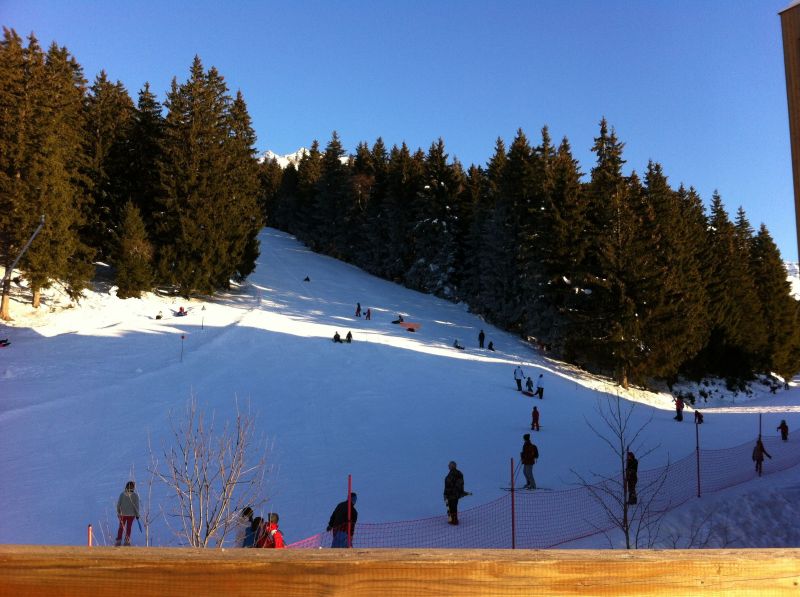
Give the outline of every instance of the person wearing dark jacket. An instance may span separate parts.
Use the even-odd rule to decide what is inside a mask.
[[[483,330],[480,330],[478,337],[479,344],[479,348],[484,348],[484,346],[485,334]]]
[[[784,418],[776,429],[780,431],[782,441],[788,441],[789,428]]]
[[[448,518],[448,523],[452,525],[458,525],[458,502],[460,498],[470,494],[464,491],[464,479],[463,475],[457,468],[456,461],[451,461],[448,466],[449,471],[444,481],[444,498],[447,506]]]
[[[243,548],[254,548],[259,540],[263,524],[263,519],[260,517],[254,517],[246,530],[242,545]]]
[[[637,505],[638,499],[636,491],[636,487],[638,480],[638,461],[633,453],[628,449],[627,454],[625,472],[625,478],[627,487],[628,499],[628,505]]]
[[[345,548],[352,547],[352,537],[353,537],[358,514],[355,505],[357,500],[357,496],[355,492],[351,492],[350,497],[350,517],[348,525],[348,501],[346,500],[338,504],[332,513],[326,530],[333,532],[332,548]]]
[[[492,341],[490,341],[487,348],[491,351],[495,351],[494,345]]]
[[[356,317],[360,317],[361,315],[361,307],[360,302],[358,302],[356,307],[355,314]]]
[[[345,339],[346,343],[351,343],[353,337],[351,331],[348,331],[348,332]]]
[[[533,475],[533,466],[536,462],[539,456],[538,449],[530,440],[530,434],[525,433],[523,437],[524,441],[520,456],[520,460],[523,467],[523,472],[526,479],[526,484],[522,489],[536,489],[536,484]]]
[[[333,342],[336,343],[343,343],[343,342],[338,332],[339,331],[336,331],[333,337]]]
[[[120,546],[122,542],[123,532],[124,530],[124,545],[129,546],[131,543],[130,539],[132,523],[134,519],[139,519],[139,497],[135,490],[135,481],[128,481],[123,492],[119,496],[116,508],[119,521],[119,525],[115,545]]]
[[[534,406],[532,412],[532,417],[531,430],[539,431],[540,429],[539,420],[540,418],[540,414],[536,406]]]
[[[761,439],[762,438],[758,438],[752,454],[752,459],[755,463],[755,469],[760,477],[762,473],[762,469],[765,454],[771,460],[771,456],[766,450]]]

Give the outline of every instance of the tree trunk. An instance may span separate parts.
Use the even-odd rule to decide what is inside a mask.
[[[32,306],[33,308],[37,308],[37,310],[40,306],[41,300],[41,289],[38,288],[33,291]]]
[[[7,321],[11,320],[10,313],[10,285],[11,281],[10,278],[4,278],[3,282],[2,295],[2,300],[0,306],[0,319]]]

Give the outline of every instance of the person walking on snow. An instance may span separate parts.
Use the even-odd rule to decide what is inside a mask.
[[[681,396],[678,396],[676,400],[676,415],[674,419],[680,422],[683,420],[683,414],[682,414],[684,407],[684,402]]]
[[[348,501],[346,500],[338,504],[332,513],[326,530],[333,532],[332,548],[345,548],[352,547],[352,537],[353,537],[358,514],[355,505],[357,500],[357,496],[355,492],[350,492],[350,519],[348,525]]]
[[[357,302],[356,310],[355,311],[355,315],[356,317],[360,317],[361,315],[361,307],[360,303]]]
[[[514,371],[514,379],[516,383],[518,391],[522,391],[522,381],[525,377],[520,365],[517,365]]]
[[[520,460],[523,466],[523,473],[526,480],[526,485],[522,489],[536,489],[535,480],[533,476],[533,466],[536,462],[539,456],[538,449],[530,440],[530,434],[525,433],[523,436],[524,441],[520,456]]]
[[[484,348],[484,344],[485,336],[484,331],[481,329],[478,336],[479,346],[479,348],[483,349]]]
[[[115,545],[120,546],[122,541],[123,529],[125,534],[124,545],[130,546],[130,539],[132,523],[134,518],[139,519],[139,497],[135,490],[135,481],[127,482],[124,490],[119,496],[116,509],[119,520],[119,525]]]
[[[540,414],[536,406],[534,406],[532,412],[532,419],[531,430],[540,431],[539,420]]]
[[[371,320],[371,309],[369,308],[368,307],[365,313],[365,320]]]
[[[444,481],[444,499],[446,503],[448,516],[448,523],[452,525],[458,525],[458,503],[459,499],[467,495],[472,495],[464,490],[464,478],[462,473],[457,469],[457,465],[455,461],[450,461],[448,465],[449,471]]]
[[[771,456],[766,450],[761,439],[762,438],[758,438],[752,454],[752,459],[755,463],[755,469],[760,477],[762,473],[762,469],[765,454],[771,460]]]
[[[784,418],[776,429],[780,431],[782,441],[788,441],[789,428]]]
[[[625,479],[627,487],[628,499],[628,505],[637,505],[638,499],[636,491],[636,487],[638,480],[638,461],[633,453],[628,449],[627,454],[625,472]]]
[[[536,384],[536,389],[534,394],[540,398],[538,399],[543,399],[544,388],[543,387],[543,374],[539,374]]]

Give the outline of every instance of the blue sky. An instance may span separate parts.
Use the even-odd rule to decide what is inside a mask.
[[[261,150],[289,153],[317,138],[324,145],[336,129],[348,150],[382,136],[387,143],[427,148],[438,136],[465,165],[486,163],[498,136],[510,141],[520,126],[535,143],[544,124],[556,140],[566,135],[585,173],[592,167],[591,145],[604,115],[626,145],[627,168],[642,172],[650,158],[662,164],[674,187],[681,182],[696,187],[707,202],[716,188],[732,216],[741,204],[755,227],[764,221],[788,261],[797,259],[785,82],[779,16],[790,0],[605,0],[501,2],[431,1],[274,2],[270,1],[87,1],[0,0],[0,22],[24,35],[33,31],[44,46],[54,41],[67,47],[82,65],[89,81],[103,68],[113,80],[121,80],[134,98],[146,80],[162,100],[173,76],[185,81],[193,56],[198,53],[206,67],[216,66],[233,90],[241,89],[247,101]]]

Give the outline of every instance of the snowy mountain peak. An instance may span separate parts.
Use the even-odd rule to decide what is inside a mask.
[[[297,165],[304,155],[308,153],[308,149],[301,147],[295,152],[283,155],[279,155],[270,150],[266,151],[258,157],[259,164],[267,161],[276,160],[281,168],[285,169],[290,164]]]

